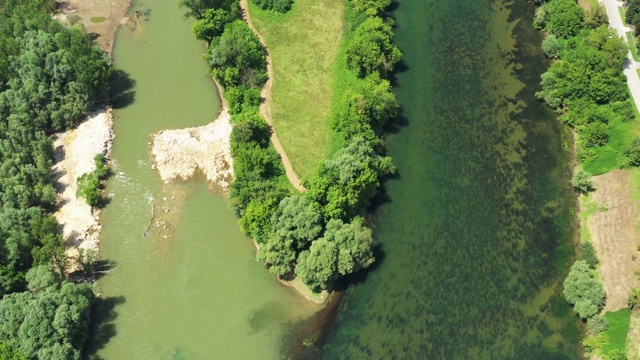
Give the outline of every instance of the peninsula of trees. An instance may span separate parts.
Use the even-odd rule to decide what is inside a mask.
[[[363,216],[378,190],[382,179],[395,171],[390,158],[385,156],[380,137],[388,121],[397,115],[398,107],[387,76],[401,57],[401,53],[392,41],[392,20],[383,13],[390,1],[369,2],[356,0],[348,2],[346,35],[343,50],[348,62],[346,90],[333,94],[336,103],[331,127],[343,144],[332,157],[319,164],[314,174],[305,181],[306,193],[292,194],[278,154],[269,141],[272,129],[258,113],[260,102],[260,87],[266,82],[266,67],[264,51],[258,38],[241,18],[237,2],[226,0],[183,0],[182,4],[197,21],[193,28],[194,35],[210,44],[205,56],[213,75],[224,87],[234,127],[231,137],[235,176],[230,192],[231,208],[240,218],[240,228],[259,245],[257,259],[268,266],[272,273],[287,279],[297,276],[314,291],[329,289],[339,277],[354,273],[374,263],[374,244],[371,230],[366,224]],[[278,12],[286,9],[281,3],[255,0],[255,5]]]

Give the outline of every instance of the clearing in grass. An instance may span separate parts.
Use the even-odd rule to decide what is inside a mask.
[[[252,22],[263,37],[272,58],[274,74],[271,98],[272,119],[279,138],[296,172],[304,179],[308,179],[320,161],[325,160],[330,153],[331,143],[330,117],[334,63],[343,38],[343,23],[344,5],[343,0],[296,0],[291,10],[284,14],[262,10],[249,1]]]

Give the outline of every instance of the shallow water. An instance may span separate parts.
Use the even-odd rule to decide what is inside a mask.
[[[548,65],[541,52],[539,35],[532,29],[533,6],[524,0],[510,1],[495,0],[423,1],[399,0],[393,14],[397,21],[396,41],[405,55],[396,79],[396,92],[404,116],[398,132],[388,137],[388,150],[398,168],[398,176],[386,182],[385,199],[374,215],[375,237],[380,244],[378,266],[346,293],[332,325],[324,331],[325,345],[306,354],[310,357],[353,359],[574,359],[579,358],[579,321],[561,296],[561,282],[573,258],[573,202],[560,127],[547,107],[535,99],[541,74]]]
[[[202,178],[165,186],[151,167],[150,146],[151,134],[165,128],[181,128],[202,125],[216,118],[221,102],[201,57],[205,47],[192,37],[189,21],[183,19],[177,0],[162,0],[147,4],[135,3],[134,9],[150,10],[148,20],[140,23],[135,32],[125,28],[119,31],[114,50],[115,67],[121,71],[114,85],[113,101],[115,108],[115,138],[112,155],[115,175],[108,181],[107,190],[111,200],[103,212],[103,231],[101,235],[101,257],[105,265],[102,269],[104,276],[99,281],[101,298],[93,312],[91,338],[86,352],[89,358],[116,359],[228,359],[279,358],[281,333],[289,322],[308,315],[316,309],[289,289],[278,284],[261,265],[255,262],[252,243],[239,230],[235,216],[228,210],[226,200],[210,190]],[[153,214],[151,226],[144,236]]]

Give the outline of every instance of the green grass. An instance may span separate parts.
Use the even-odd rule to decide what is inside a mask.
[[[250,10],[253,23],[264,39],[272,57],[274,73],[274,80],[272,90],[272,116],[276,132],[296,172],[304,179],[309,178],[319,163],[330,155],[332,146],[330,123],[334,65],[343,37],[343,23],[344,5],[343,0],[296,0],[291,11],[284,14],[261,10],[250,2]]]
[[[625,345],[630,323],[631,311],[630,309],[623,309],[613,312],[607,312],[603,315],[608,319],[610,325],[606,333],[609,340],[609,343],[602,348],[605,355],[615,349],[626,351]]]
[[[90,20],[93,23],[102,23],[106,21],[108,19],[105,17],[91,17]]]
[[[610,123],[609,141],[606,145],[593,148],[596,154],[596,158],[583,164],[584,169],[594,175],[598,175],[603,174],[616,168],[620,168],[624,162],[623,153],[634,137],[638,135],[637,120],[624,122],[616,115]]]
[[[624,24],[625,20],[625,11],[624,7],[618,7],[618,9],[620,13],[621,18]]]
[[[626,32],[626,35],[629,47],[632,54],[632,56],[635,61],[640,61],[639,57],[638,56],[638,52],[634,37],[632,33],[630,32]]]

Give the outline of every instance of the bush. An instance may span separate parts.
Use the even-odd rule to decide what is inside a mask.
[[[593,147],[605,145],[609,139],[609,128],[607,124],[600,122],[592,122],[583,127],[579,133],[580,135],[580,141],[584,142],[585,146],[589,147]]]
[[[102,202],[101,191],[103,181],[110,175],[110,169],[107,164],[103,154],[97,154],[94,159],[96,169],[93,172],[84,174],[76,179],[78,186],[76,196],[83,197],[90,206],[95,207],[100,206]]]
[[[595,315],[587,320],[587,326],[588,330],[591,334],[596,335],[607,330],[609,327],[609,322],[604,316],[600,315]]]
[[[633,289],[630,295],[628,302],[629,308],[633,309],[634,310],[638,309],[640,304],[640,289]]]
[[[580,249],[580,255],[579,260],[583,260],[588,264],[591,269],[595,269],[599,262],[595,250],[593,246],[590,242],[582,242]]]
[[[573,305],[575,310],[581,318],[586,319],[597,314],[604,304],[605,298],[605,294],[602,285],[594,276],[586,261],[576,261],[572,267],[569,274],[565,280],[563,292],[568,302]]]
[[[625,101],[620,101],[611,103],[611,107],[614,112],[622,117],[622,120],[626,122],[634,120],[636,116],[634,110],[634,106],[629,98]]]
[[[580,169],[574,175],[572,179],[572,186],[578,191],[583,194],[587,194],[589,191],[593,190],[592,176],[590,173]]]
[[[252,0],[254,4],[264,10],[269,10],[282,13],[285,13],[290,10],[293,2],[293,0]]]
[[[635,167],[640,166],[640,138],[635,138],[637,139],[633,139],[627,148],[624,152],[628,164]]]
[[[392,70],[395,64],[400,60],[402,53],[392,41],[393,33],[392,28],[379,17],[370,17],[361,24],[355,31],[353,38],[347,45],[346,53],[348,66],[353,70],[359,73],[370,74],[377,72],[383,75]]]
[[[605,360],[627,360],[627,356],[624,350],[619,349],[615,349],[610,351],[609,351],[607,355],[605,356]]]

